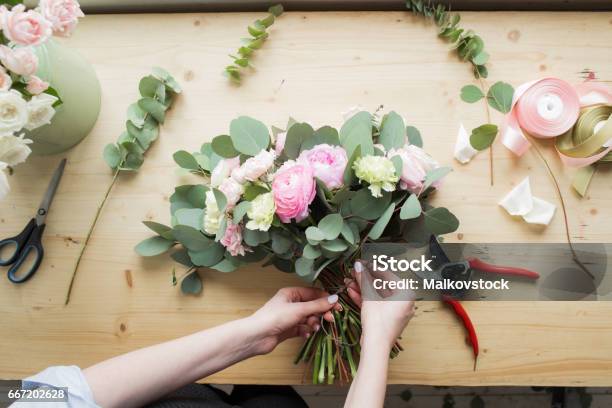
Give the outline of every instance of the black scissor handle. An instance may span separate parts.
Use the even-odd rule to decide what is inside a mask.
[[[18,258],[20,253],[26,244],[36,226],[36,222],[34,218],[29,221],[24,230],[17,235],[0,241],[0,254],[2,253],[2,249],[9,246],[14,245],[15,248],[13,253],[7,258],[0,258],[0,266],[6,266],[14,263]]]
[[[7,275],[9,280],[14,283],[23,283],[33,276],[41,264],[44,254],[44,252],[41,240],[42,234],[45,228],[45,224],[38,226],[35,225],[31,234],[25,244],[22,248],[17,259],[8,271]],[[30,268],[26,273],[20,273],[19,270],[24,262],[25,262],[32,251],[36,251],[34,262]]]

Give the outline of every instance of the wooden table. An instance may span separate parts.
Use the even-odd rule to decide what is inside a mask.
[[[44,242],[47,256],[35,279],[18,287],[0,278],[2,321],[0,328],[0,378],[19,378],[51,365],[70,364],[86,366],[103,359],[250,314],[279,288],[300,283],[298,279],[271,269],[249,268],[230,274],[202,271],[205,288],[201,297],[182,296],[171,284],[172,262],[165,256],[146,260],[134,254],[133,245],[150,234],[140,220],[169,221],[168,197],[179,180],[171,154],[178,149],[197,150],[203,142],[228,130],[230,119],[245,114],[282,127],[289,115],[318,124],[341,124],[340,113],[356,103],[374,110],[380,103],[399,112],[422,131],[428,151],[455,169],[435,200],[451,208],[461,221],[460,232],[449,237],[448,241],[491,242],[564,242],[562,215],[557,214],[549,228],[535,228],[511,218],[496,205],[499,198],[529,173],[535,195],[556,202],[555,191],[533,152],[518,161],[500,145],[495,146],[495,186],[489,186],[487,153],[463,167],[452,160],[452,150],[460,121],[469,129],[486,121],[483,104],[467,105],[459,100],[459,88],[473,80],[470,72],[436,36],[435,28],[406,12],[287,13],[273,26],[271,37],[254,61],[258,72],[245,76],[242,87],[232,86],[220,75],[248,25],[260,14],[89,15],[67,44],[81,51],[95,65],[103,87],[103,108],[92,135],[69,152],[66,172],[50,214]],[[466,304],[480,335],[482,352],[476,373],[472,371],[471,350],[465,345],[463,329],[448,310],[436,302],[422,302],[403,339],[406,351],[391,363],[390,383],[477,385],[612,385],[612,302],[483,302]],[[593,68],[601,78],[612,79],[612,13],[463,13],[463,22],[481,34],[492,57],[490,81],[503,80],[516,84],[548,74],[576,81],[582,68]],[[76,257],[112,174],[101,159],[102,146],[116,139],[124,123],[126,106],[137,98],[137,80],[157,64],[174,73],[185,88],[139,174],[120,176],[88,247],[76,279],[71,304],[63,303]],[[579,201],[569,190],[570,176],[547,147],[546,151],[567,198],[573,240],[577,242],[611,242],[612,190],[609,175],[597,174],[587,198]],[[15,170],[10,197],[0,204],[0,236],[16,233],[34,212],[50,176],[61,157],[33,157]],[[219,383],[301,383],[304,367],[291,364],[299,341],[288,341],[268,356],[251,359],[206,380]]]

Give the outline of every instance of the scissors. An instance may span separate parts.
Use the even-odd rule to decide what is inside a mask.
[[[41,238],[45,228],[45,220],[51,204],[64,171],[67,159],[63,159],[54,173],[35,217],[31,219],[22,232],[15,236],[0,241],[0,255],[5,247],[14,246],[14,252],[7,258],[0,258],[0,266],[5,266],[12,265],[8,271],[8,279],[14,283],[23,283],[33,276],[41,264],[44,254]],[[30,268],[26,273],[18,274],[19,269],[26,260],[32,251],[36,253],[34,261]]]

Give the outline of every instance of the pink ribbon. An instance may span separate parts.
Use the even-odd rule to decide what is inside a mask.
[[[537,138],[551,138],[562,135],[573,127],[577,120],[582,107],[605,103],[612,104],[612,92],[603,84],[587,81],[574,87],[561,79],[553,78],[545,78],[520,85],[515,91],[510,112],[506,117],[502,129],[502,143],[510,150],[520,157],[529,149],[530,144],[523,132]],[[612,146],[607,146],[607,149],[595,155],[585,158],[570,157],[558,152],[563,163],[571,167],[584,167],[597,161],[603,157],[611,150]]]

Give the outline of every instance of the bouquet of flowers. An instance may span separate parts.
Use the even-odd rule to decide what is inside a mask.
[[[179,150],[173,157],[182,168],[204,177],[203,183],[177,186],[171,198],[171,227],[149,221],[143,222],[158,235],[137,244],[136,251],[144,256],[154,256],[174,248],[173,259],[190,268],[181,284],[182,291],[195,293],[202,289],[196,269],[201,266],[228,273],[250,262],[264,262],[286,272],[293,272],[309,282],[316,282],[331,293],[339,292],[365,242],[424,242],[432,235],[454,232],[460,223],[446,208],[434,208],[425,201],[440,185],[449,168],[442,167],[423,150],[419,132],[413,126],[406,127],[403,118],[393,111],[381,117],[379,112],[353,111],[339,131],[329,126],[314,129],[311,125],[290,120],[285,131],[272,127],[273,141],[267,127],[257,120],[243,116],[231,121],[229,135],[218,136],[194,153]],[[338,294],[343,311],[337,312],[333,323],[323,321],[323,327],[306,341],[296,361],[313,362],[315,383],[349,380],[356,370],[361,330],[359,309],[341,289]],[[401,350],[397,343],[392,356]]]
[[[68,37],[77,25],[78,19],[84,16],[77,0],[40,0],[38,7],[28,11],[20,1],[0,2],[0,67],[0,200],[8,193],[9,187],[5,172],[26,159],[31,151],[28,145],[32,140],[25,139],[23,134],[17,136],[23,129],[32,130],[49,123],[54,115],[56,108],[62,103],[58,93],[46,82],[35,75],[38,68],[38,59],[32,47],[43,45],[52,36]]]

